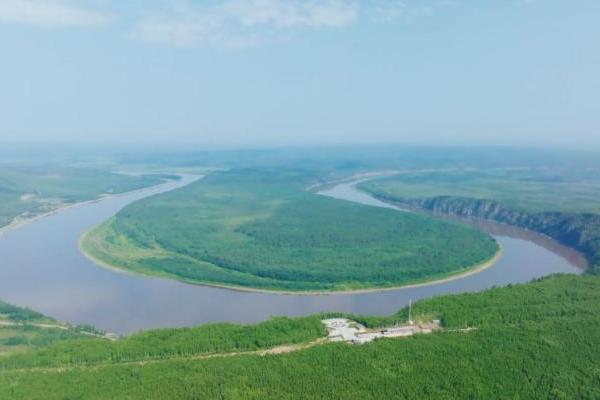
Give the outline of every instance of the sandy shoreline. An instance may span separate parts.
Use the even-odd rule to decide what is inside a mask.
[[[129,269],[103,261],[85,251],[83,243],[92,230],[101,224],[90,228],[79,237],[78,245],[80,252],[89,260],[97,266],[116,272],[126,274],[131,276],[148,277],[159,279],[169,279],[192,285],[210,287],[241,292],[286,295],[309,296],[316,296],[361,294],[390,291],[436,285],[467,277],[478,273],[495,265],[503,255],[503,250],[500,244],[496,253],[489,259],[474,266],[465,268],[458,272],[439,279],[420,281],[397,286],[352,289],[309,291],[298,291],[255,288],[189,280],[166,274],[152,274]],[[342,180],[327,182],[309,186],[305,190],[321,189],[325,186],[347,182],[357,182],[382,176],[398,174],[406,171],[390,171],[392,170],[358,174]]]
[[[310,296],[347,295],[391,291],[429,286],[431,286],[444,283],[467,277],[481,272],[493,266],[500,260],[504,253],[500,245],[493,257],[488,260],[462,271],[443,278],[403,285],[386,287],[379,287],[359,289],[349,289],[321,291],[297,291],[270,289],[264,289],[205,282],[195,281],[183,279],[165,274],[153,274],[136,271],[121,267],[101,260],[85,251],[82,244],[86,237],[95,227],[92,227],[83,234],[78,242],[80,252],[90,261],[100,267],[116,272],[132,276],[136,276],[150,278],[175,280],[182,283],[198,286],[210,287],[240,292],[282,295]]]
[[[88,259],[96,265],[115,272],[137,276],[176,280],[183,283],[194,285],[211,287],[241,292],[307,296],[317,296],[372,293],[421,287],[435,285],[459,279],[478,273],[494,265],[502,257],[503,251],[501,247],[491,259],[470,268],[444,278],[397,286],[356,289],[350,289],[318,291],[297,291],[253,288],[207,282],[194,281],[158,274],[149,274],[131,270],[107,263],[91,255],[83,249],[82,243],[88,235],[96,226],[92,226],[79,238],[78,245],[80,252]],[[50,211],[29,218],[21,219],[17,218],[10,223],[0,229],[0,238],[5,234],[34,222],[73,208],[108,200],[112,198],[130,195],[152,189],[156,189],[173,182],[166,181],[156,185],[121,193],[101,196],[95,199],[64,205]],[[362,179],[370,179],[380,176],[397,174],[405,171],[380,171],[373,173],[358,174],[341,181],[335,181],[314,185],[306,190],[313,190],[317,187],[343,182],[350,182]]]
[[[353,183],[351,182],[359,183],[364,180],[368,180],[380,177],[395,175],[406,173],[412,171],[402,170],[384,170],[386,171],[369,172],[365,172],[356,174],[349,177],[325,182],[321,182],[310,185],[304,189],[307,191],[312,192],[316,192],[324,190],[329,187],[344,183]]]
[[[130,195],[142,192],[146,190],[157,188],[170,183],[174,181],[166,181],[155,185],[116,194],[101,194],[98,198],[69,204],[64,204],[52,210],[35,215],[29,218],[21,218],[18,216],[13,219],[10,223],[0,228],[0,238],[7,233],[15,230],[34,222],[73,208],[96,203],[113,198]]]
[[[84,205],[93,203],[101,201],[109,197],[101,197],[101,198],[68,204],[64,204],[52,210],[42,213],[36,215],[28,218],[23,218],[19,216],[15,217],[10,223],[0,228],[0,237],[9,232],[17,229],[31,223],[56,214],[66,210]]]

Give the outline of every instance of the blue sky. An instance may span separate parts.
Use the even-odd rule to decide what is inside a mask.
[[[0,141],[73,141],[190,142],[209,145],[252,146],[331,143],[483,144],[600,147],[600,2],[596,0],[424,0],[420,1],[348,0],[227,0],[223,1],[147,0],[0,0]]]

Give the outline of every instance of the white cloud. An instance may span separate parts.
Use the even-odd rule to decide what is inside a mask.
[[[45,27],[72,26],[88,27],[105,25],[113,19],[112,15],[105,13],[87,10],[71,5],[64,1],[58,0],[0,0],[0,23],[19,23]]]
[[[179,46],[189,46],[199,44],[205,44],[217,47],[249,47],[261,43],[268,37],[280,34],[284,31],[295,31],[308,28],[340,28],[350,25],[357,19],[358,13],[356,4],[352,1],[344,0],[304,0],[230,0],[223,3],[218,3],[208,7],[194,7],[190,4],[168,17],[150,17],[142,19],[133,32],[133,37],[142,40]]]
[[[408,21],[430,16],[440,11],[446,10],[452,7],[460,5],[459,0],[432,0],[422,1],[396,0],[372,0],[362,3],[365,5],[364,12],[370,16],[372,21],[385,23],[400,20]]]
[[[216,30],[217,24],[209,18],[198,16],[197,17],[184,19],[170,18],[148,18],[141,21],[138,25],[133,35],[136,38],[151,42],[180,46],[189,46],[204,41]]]
[[[457,0],[422,0],[418,1],[402,0],[244,0],[207,1],[202,2],[189,0],[170,0],[171,8],[150,14],[138,22],[132,33],[132,37],[138,40],[176,46],[189,46],[202,45],[220,48],[244,48],[288,38],[304,30],[313,29],[339,29],[347,27],[362,19],[375,23],[395,23],[399,21],[408,21],[431,15],[436,11],[457,4]]]
[[[271,25],[281,28],[314,27],[326,27],[335,28],[347,26],[357,18],[357,10],[355,4],[347,1],[336,0],[318,1],[251,0],[232,0],[222,6],[223,13],[246,26]]]
[[[371,16],[374,21],[381,22],[387,22],[392,21],[404,15],[407,10],[407,6],[404,0],[385,0],[383,1],[377,1],[373,3],[372,7]]]

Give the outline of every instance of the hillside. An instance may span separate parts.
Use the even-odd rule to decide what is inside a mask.
[[[0,399],[60,399],[71,398],[104,399],[119,398],[144,399],[183,398],[261,399],[302,398],[306,399],[457,398],[506,398],[549,399],[594,398],[599,397],[600,337],[600,278],[591,276],[556,276],[532,283],[488,290],[480,293],[440,297],[420,302],[413,309],[416,318],[441,318],[444,329],[439,333],[400,339],[386,339],[360,346],[345,344],[321,344],[283,354],[231,354],[232,348],[244,351],[280,343],[308,342],[324,333],[318,329],[318,316],[296,320],[283,319],[245,328],[230,325],[178,330],[150,331],[115,343],[93,340],[66,342],[31,352],[0,358]],[[406,309],[396,315],[384,318],[352,317],[373,326],[406,320]],[[190,344],[209,341],[222,342],[222,347]],[[264,341],[247,345],[262,336]],[[87,361],[77,357],[88,354]],[[123,356],[127,348],[129,357]]]
[[[73,326],[59,322],[51,318],[32,310],[26,308],[18,307],[0,301],[0,356],[8,354],[19,353],[28,350],[36,349],[48,346],[63,341],[75,339],[83,339],[101,336],[101,332],[99,332],[92,327],[86,326]]]
[[[464,172],[411,173],[363,183],[359,187],[382,201],[429,211],[435,214],[472,218],[486,219],[519,227],[541,233],[579,251],[586,256],[591,265],[590,272],[600,274],[600,214],[593,212],[596,204],[591,202],[597,196],[596,179],[592,177],[583,182],[565,182],[559,179],[555,180],[535,174],[517,174],[522,182],[533,182],[528,190],[529,195],[524,195],[523,191],[524,183],[513,185],[507,182],[493,190],[487,189],[495,182],[497,172],[490,177],[488,172]],[[464,186],[471,185],[466,193]],[[565,206],[559,206],[557,202],[563,202]],[[464,197],[468,194],[475,197]],[[535,201],[531,198],[535,193]]]

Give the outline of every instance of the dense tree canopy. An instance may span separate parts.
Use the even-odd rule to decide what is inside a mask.
[[[490,259],[499,248],[492,238],[473,228],[424,216],[357,204],[316,195],[303,189],[303,177],[270,170],[234,170],[213,174],[187,187],[140,201],[129,206],[87,236],[82,245],[86,252],[102,262],[140,272],[172,277],[192,282],[222,284],[267,289],[298,290],[332,290],[396,286],[445,276],[466,270]]]

